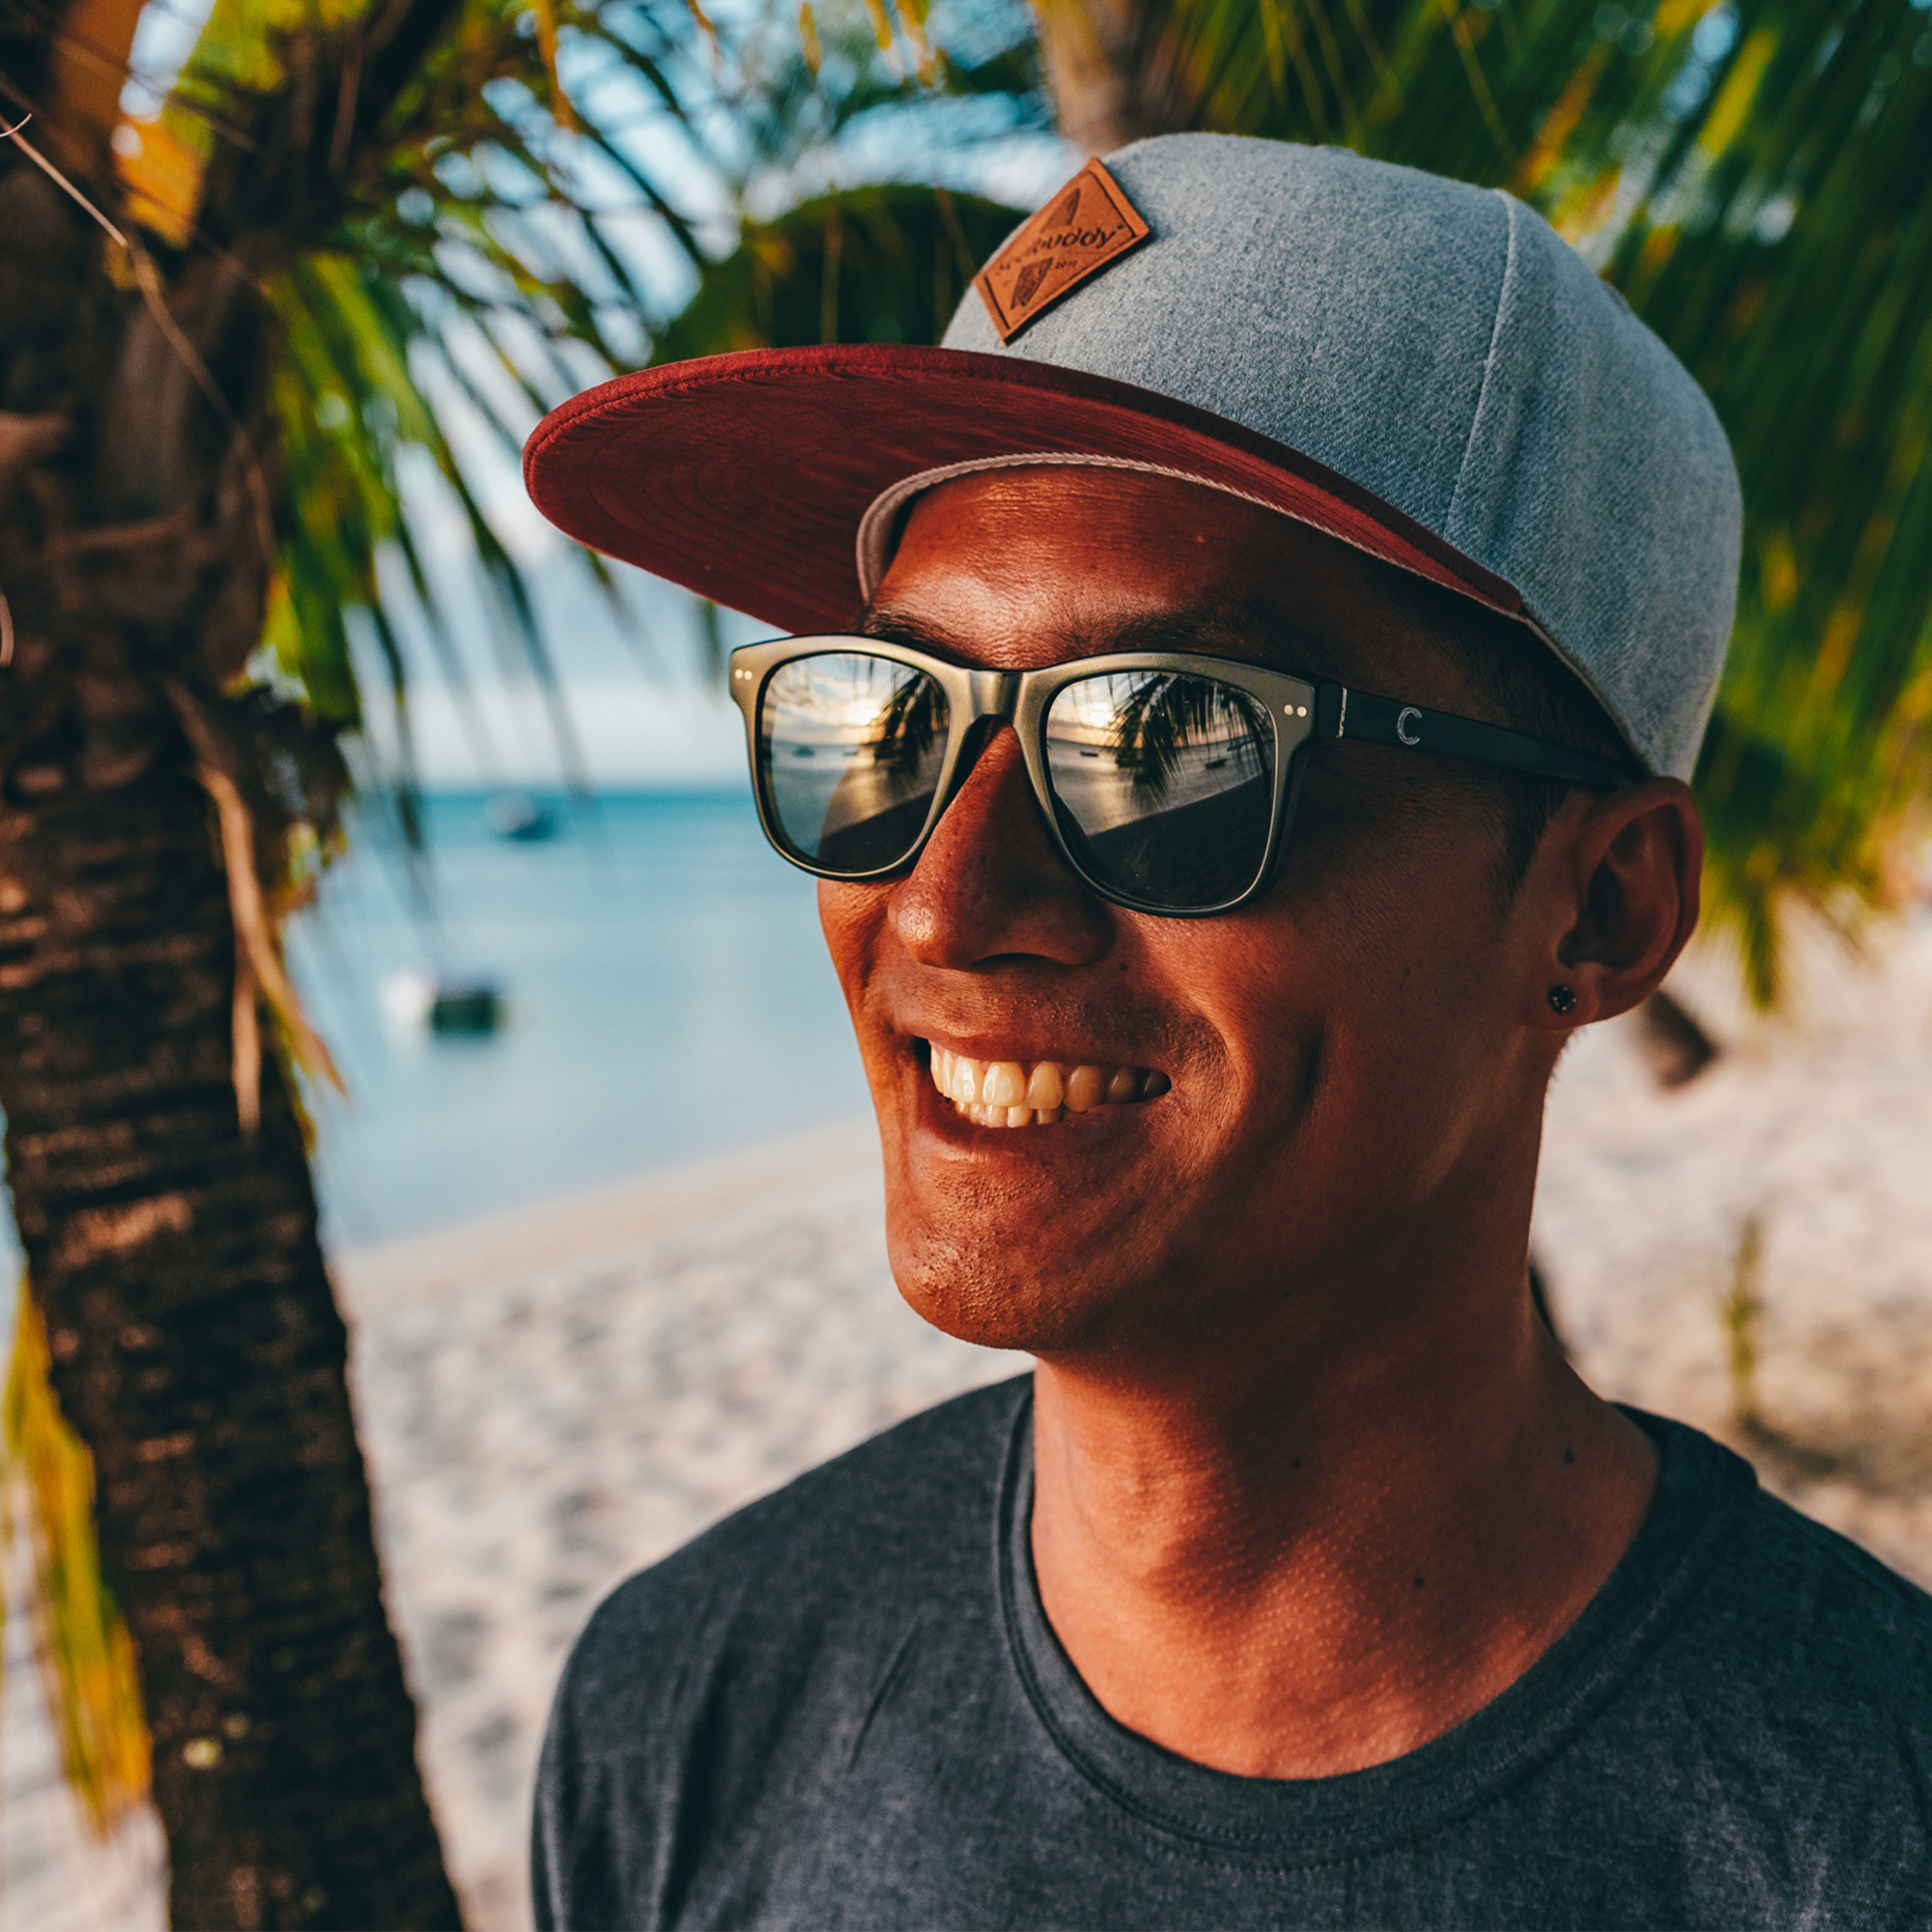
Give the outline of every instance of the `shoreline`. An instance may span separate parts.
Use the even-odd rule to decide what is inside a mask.
[[[386,1296],[403,1292],[418,1301],[465,1297],[523,1275],[548,1277],[580,1262],[685,1230],[694,1220],[787,1211],[856,1190],[883,1203],[876,1127],[868,1115],[849,1116],[682,1164],[650,1168],[617,1181],[375,1243],[343,1247],[330,1255],[327,1267],[345,1317],[379,1307]]]

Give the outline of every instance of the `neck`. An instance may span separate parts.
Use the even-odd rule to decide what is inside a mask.
[[[1328,1344],[1306,1315],[1252,1348],[1196,1352],[1178,1374],[1134,1375],[1118,1356],[1042,1358],[1036,1379],[1034,1552],[1045,1611],[1076,1668],[1111,1716],[1179,1755],[1238,1775],[1286,1778],[1335,1775],[1402,1756],[1466,1719],[1516,1681],[1577,1616],[1637,1531],[1655,1481],[1655,1452],[1640,1431],[1583,1386],[1533,1314],[1517,1246],[1515,1263],[1435,1257],[1438,1266],[1371,1265],[1369,1279],[1296,1288],[1297,1307],[1378,1308],[1372,1346],[1357,1332]]]

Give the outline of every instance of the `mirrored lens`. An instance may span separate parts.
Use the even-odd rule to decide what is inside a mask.
[[[923,671],[869,654],[840,652],[805,657],[782,666],[766,684],[759,714],[761,777],[768,810],[794,855],[829,871],[859,874],[890,868],[907,857],[926,820],[943,763],[948,724],[948,704],[940,684]]]
[[[1049,707],[1045,727],[1046,757],[1065,837],[1093,878],[1110,890],[1176,912],[1225,905],[1253,884],[1265,858],[1273,794],[1273,724],[1266,708],[1238,688],[1198,675],[1149,670],[1102,674],[1063,688]]]

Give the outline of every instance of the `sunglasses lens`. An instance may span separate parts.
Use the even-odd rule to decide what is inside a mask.
[[[791,661],[775,672],[765,687],[759,710],[760,780],[769,814],[792,855],[827,872],[858,875],[889,869],[907,857],[924,825],[939,780],[947,741],[948,704],[940,684],[923,672],[880,657],[854,652],[821,654]]]
[[[1272,815],[1274,753],[1272,719],[1262,703],[1235,686],[1198,675],[1149,670],[1102,674],[1066,686],[1052,699],[1044,727],[1047,761],[1065,836],[1092,878],[1112,892],[1178,913],[1225,905],[1254,884],[1265,857]]]

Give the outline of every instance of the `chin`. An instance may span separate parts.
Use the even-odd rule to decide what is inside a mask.
[[[1076,1350],[1103,1343],[1124,1292],[1102,1282],[1070,1279],[1058,1270],[1020,1271],[980,1243],[934,1237],[920,1230],[906,1231],[889,1213],[889,1251],[895,1279],[905,1303],[927,1323],[952,1337],[987,1349],[1044,1354]]]

